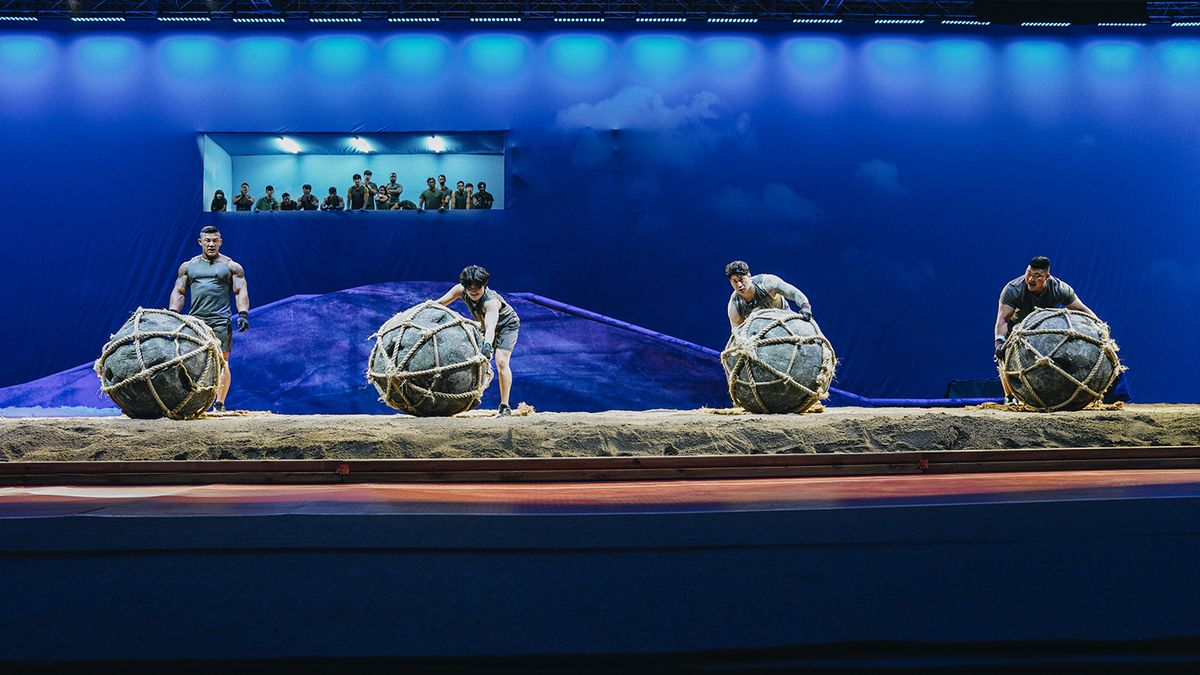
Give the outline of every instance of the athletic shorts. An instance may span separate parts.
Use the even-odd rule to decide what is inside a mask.
[[[201,318],[213,331],[221,344],[221,352],[226,353],[231,352],[232,328],[232,323],[229,318],[219,319],[215,319]]]
[[[513,351],[518,338],[520,322],[517,321],[502,327],[498,327],[493,340],[493,347],[497,350],[502,350]]]

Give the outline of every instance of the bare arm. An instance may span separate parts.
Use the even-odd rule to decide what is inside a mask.
[[[1008,323],[1015,314],[1015,308],[1006,304],[1001,300],[998,304],[998,309],[996,323],[994,329],[994,336],[998,338],[1003,338],[1007,336],[1009,328]]]
[[[491,300],[485,303],[484,308],[485,313],[483,321],[484,327],[484,342],[490,344],[494,341],[496,325],[497,324],[499,312],[501,306],[499,300]]]
[[[744,320],[738,312],[733,299],[731,299],[727,306],[727,312],[731,325],[731,329],[735,329],[741,325]]]
[[[436,301],[436,302],[445,306],[449,306],[453,302],[462,296],[464,289],[462,284],[457,284]]]
[[[248,292],[244,269],[240,264],[230,260],[229,266],[232,280],[232,287],[235,298],[236,307],[239,313],[248,312],[250,307]]]
[[[170,296],[169,305],[170,310],[176,312],[182,312],[185,304],[187,288],[187,271],[188,263],[186,262],[179,267],[175,284]]]
[[[792,302],[795,303],[798,309],[806,309],[811,313],[811,305],[805,294],[795,287],[774,275],[766,274],[764,281],[764,285],[767,290],[783,296]]]
[[[1097,315],[1089,308],[1076,296],[1076,299],[1071,303],[1065,306],[1065,308],[1083,312],[1093,317],[1098,319]]]

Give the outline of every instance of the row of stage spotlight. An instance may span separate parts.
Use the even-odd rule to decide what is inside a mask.
[[[699,19],[666,16],[623,18],[619,19],[589,16],[573,17],[553,17],[550,21],[561,23],[603,23],[609,20],[642,23],[685,23],[750,24],[759,23],[759,17],[710,17]],[[223,20],[205,15],[175,15],[151,17],[106,16],[74,16],[69,19],[74,22],[120,22],[153,18],[160,22],[207,22]],[[328,17],[287,18],[276,16],[235,17],[227,19],[235,23],[255,23],[259,24],[282,23],[289,21],[307,21],[311,23],[359,23],[372,20],[361,17],[332,16]],[[966,26],[989,26],[992,22],[966,19],[877,18],[863,22],[885,25],[909,25],[932,24]],[[857,23],[861,21],[827,17],[791,18],[793,24],[829,24]],[[526,18],[513,16],[485,16],[451,20],[465,20],[478,23],[521,23]],[[444,19],[434,16],[385,17],[388,23],[437,23]],[[1030,21],[1019,23],[1023,27],[1070,27],[1072,23],[1064,22]],[[1151,24],[1140,22],[1101,22],[1093,25],[1101,27],[1143,27]],[[40,18],[26,15],[12,16],[0,16],[0,22],[36,22]],[[1200,27],[1200,21],[1171,21],[1173,27]],[[770,19],[763,22],[777,23],[781,20]]]

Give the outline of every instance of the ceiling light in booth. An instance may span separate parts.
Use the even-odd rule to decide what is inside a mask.
[[[406,16],[402,17],[389,17],[388,22],[399,23],[422,22],[440,22],[440,18],[435,16],[419,16],[413,17]]]
[[[285,19],[282,17],[233,17],[231,22],[238,23],[284,23]]]
[[[839,24],[843,23],[843,19],[837,18],[795,18],[792,23],[821,24]]]
[[[553,22],[589,22],[596,23],[605,21],[605,17],[555,17]]]
[[[713,23],[757,23],[758,19],[757,18],[743,17],[709,17],[706,22]]]
[[[302,150],[296,141],[286,137],[279,137],[277,140],[278,145],[284,150],[293,154],[297,154]]]
[[[645,17],[637,17],[634,21],[641,23],[680,23],[688,21],[686,17],[654,16],[649,16]]]
[[[981,26],[991,26],[991,21],[965,20],[944,20],[940,23],[944,25],[958,25]]]
[[[1072,24],[1068,22],[1050,22],[1033,21],[1029,22],[1023,22],[1019,25],[1023,27],[1067,27]]]
[[[374,151],[373,146],[367,141],[359,137],[354,137],[350,142],[351,146],[360,152],[365,153],[370,153]]]
[[[206,16],[159,16],[155,18],[161,22],[207,22],[211,21],[210,17]]]
[[[1099,27],[1144,27],[1148,24],[1139,22],[1103,22],[1096,25]]]
[[[0,16],[0,21],[38,21],[37,17],[27,16]]]
[[[1174,27],[1200,27],[1200,21],[1184,21],[1180,22],[1173,22],[1171,25]]]
[[[71,21],[76,22],[124,22],[126,18],[115,16],[85,16],[83,17],[71,17]]]
[[[880,24],[923,24],[925,19],[876,19],[873,23]]]
[[[357,23],[363,20],[359,17],[310,17],[309,21],[313,23]]]
[[[470,22],[520,22],[522,17],[510,17],[485,16],[483,17],[471,17]]]
[[[431,151],[435,153],[440,153],[446,151],[446,145],[445,140],[434,135],[429,137],[426,141],[426,147]]]

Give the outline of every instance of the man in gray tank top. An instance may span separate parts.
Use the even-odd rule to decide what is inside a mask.
[[[777,276],[769,274],[751,275],[748,263],[738,260],[728,264],[725,269],[725,273],[733,289],[727,308],[727,312],[732,328],[736,330],[755,309],[790,309],[787,300],[791,301],[797,305],[797,313],[806,320],[812,320],[812,308],[807,298],[800,290],[784,281]]]
[[[1083,303],[1069,284],[1050,275],[1050,260],[1043,256],[1036,256],[1030,260],[1024,275],[1007,283],[1003,289],[999,301],[996,322],[994,328],[994,356],[997,361],[1003,360],[1005,342],[1012,327],[1038,308],[1065,308],[1084,312],[1097,318],[1094,312]],[[1006,381],[1002,376],[1001,380],[1007,400],[1014,399]]]
[[[465,268],[460,275],[460,281],[436,302],[448,306],[457,299],[461,299],[468,308],[473,318],[482,324],[484,334],[483,355],[489,359],[495,356],[501,401],[497,416],[510,416],[512,411],[509,402],[512,380],[510,359],[518,337],[520,322],[519,317],[502,296],[486,287],[491,275],[483,268],[475,265]]]
[[[231,381],[228,363],[232,337],[230,294],[236,297],[238,333],[249,329],[248,315],[249,302],[244,270],[242,266],[220,252],[221,236],[216,227],[208,226],[201,230],[199,242],[203,253],[181,264],[169,304],[171,311],[182,312],[187,294],[191,293],[191,305],[188,313],[199,318],[211,327],[220,341],[225,364],[219,385],[214,410],[220,412],[225,411],[225,401]]]

